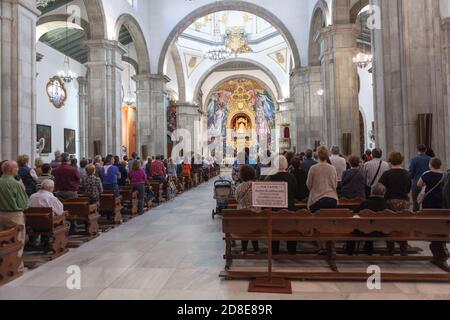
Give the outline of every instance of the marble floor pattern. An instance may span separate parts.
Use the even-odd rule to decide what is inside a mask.
[[[248,281],[222,281],[218,276],[224,266],[223,258],[224,246],[222,238],[220,218],[211,219],[211,210],[216,207],[213,198],[213,186],[211,181],[181,195],[174,200],[150,211],[118,228],[107,233],[58,259],[27,273],[16,281],[0,288],[0,299],[35,300],[84,299],[114,300],[121,299],[144,300],[157,299],[191,300],[242,299],[248,300],[271,299],[320,300],[339,299],[450,299],[450,284],[383,283],[380,291],[369,291],[365,283],[338,282],[293,282],[293,295],[265,294],[247,293]],[[66,282],[70,275],[66,273],[68,267],[73,265],[81,267],[81,290],[67,290]],[[403,267],[421,271],[431,270],[428,264],[419,265],[411,264]],[[323,269],[323,263],[310,268]],[[386,265],[386,270],[395,268],[391,265]]]

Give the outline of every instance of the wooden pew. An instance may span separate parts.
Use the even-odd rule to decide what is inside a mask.
[[[51,259],[55,259],[68,252],[67,246],[69,239],[69,231],[70,227],[66,220],[67,212],[65,212],[61,215],[57,216],[53,214],[52,208],[29,208],[24,212],[25,216],[27,233],[31,239],[40,236],[41,240],[39,245],[36,245],[30,242],[25,245],[25,251],[41,251],[46,254],[52,252]]]
[[[122,204],[125,210],[124,209],[125,214],[129,215],[133,218],[137,216],[138,214],[138,191],[133,191],[133,189],[130,185],[125,187],[121,187],[120,189],[120,193],[122,197]]]
[[[164,188],[163,184],[159,181],[151,180],[149,183],[151,187],[156,198],[156,202],[160,203],[165,202],[164,193]]]
[[[349,199],[341,198],[338,203],[338,209],[349,209],[353,211],[356,211],[360,206],[363,201],[363,200],[359,198]],[[308,208],[307,204],[307,200],[305,201],[297,202],[294,207],[298,210],[305,210]]]
[[[113,221],[115,226],[122,224],[123,221],[121,212],[122,208],[122,196],[116,197],[113,191],[109,192],[105,192],[101,194],[99,213],[102,215],[111,214],[113,217]],[[103,224],[109,224],[108,222],[102,221]]]
[[[391,211],[376,213],[369,211],[365,211],[356,215],[349,209],[320,210],[315,216],[304,210],[293,212],[286,211],[274,212],[268,210],[258,213],[246,210],[241,211],[231,210],[224,210],[223,226],[224,238],[226,245],[224,258],[226,262],[226,271],[220,275],[227,279],[240,279],[255,278],[267,276],[267,272],[257,272],[250,270],[230,270],[234,260],[268,260],[268,253],[245,255],[232,250],[232,241],[244,240],[267,241],[271,235],[273,240],[282,241],[310,242],[317,241],[326,244],[325,255],[316,254],[306,255],[290,255],[284,252],[279,255],[272,256],[274,260],[285,260],[300,261],[323,260],[327,262],[332,272],[279,271],[273,275],[293,280],[350,281],[356,280],[367,281],[367,272],[343,272],[338,270],[336,261],[363,261],[372,265],[376,262],[393,262],[428,261],[448,273],[382,273],[382,281],[425,281],[450,282],[450,268],[447,262],[449,255],[446,245],[450,240],[450,211],[425,211],[415,214],[411,212],[405,212],[395,213]],[[432,257],[418,256],[394,256],[386,254],[378,256],[356,256],[338,255],[336,248],[336,243],[341,241],[391,241],[395,242],[410,241],[430,242]],[[366,235],[360,236],[353,234],[354,230],[359,230]],[[374,236],[375,232],[381,233],[385,236]]]
[[[4,285],[9,282],[14,280],[21,276],[24,272],[19,272],[19,269],[22,262],[18,255],[23,245],[18,241],[18,237],[19,233],[23,230],[23,226],[18,226],[10,227],[3,230],[0,229],[0,286]]]
[[[185,191],[185,188],[184,177],[177,177],[175,181],[177,187],[178,193],[181,193]]]
[[[87,236],[89,241],[99,236],[99,220],[101,216],[98,211],[98,204],[90,204],[88,198],[78,198],[80,199],[65,200],[63,203],[65,211],[69,211],[68,220],[72,222],[82,222],[85,226],[85,231],[80,233],[77,230],[76,235],[82,235]]]

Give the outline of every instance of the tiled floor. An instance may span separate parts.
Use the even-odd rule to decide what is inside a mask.
[[[225,282],[219,279],[218,275],[223,270],[224,264],[222,257],[224,249],[222,238],[220,217],[213,221],[211,217],[211,211],[215,206],[212,182],[180,196],[173,201],[150,211],[145,215],[131,221],[117,229],[109,232],[60,258],[26,274],[18,280],[0,288],[0,299],[190,299],[315,299],[319,300],[334,299],[450,299],[450,284],[384,283],[381,291],[369,291],[365,283],[339,283],[293,282],[294,295],[247,294],[248,281]],[[68,266],[77,265],[81,268],[81,290],[68,290],[66,284],[70,275],[66,273]],[[411,264],[403,267],[416,271],[434,271],[428,264],[418,265]],[[309,265],[310,269],[324,269],[322,262]],[[386,265],[384,270],[395,269],[394,265]]]

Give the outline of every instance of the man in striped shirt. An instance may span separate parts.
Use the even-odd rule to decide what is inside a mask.
[[[376,185],[383,174],[391,168],[388,163],[382,160],[382,150],[378,148],[372,151],[372,155],[374,159],[364,164],[363,172],[365,177],[366,189],[366,193],[369,192],[370,197],[370,191],[374,185]]]

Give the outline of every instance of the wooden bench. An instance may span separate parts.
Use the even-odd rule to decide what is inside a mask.
[[[24,212],[26,224],[27,233],[31,239],[35,239],[40,236],[41,239],[39,244],[35,244],[30,241],[25,245],[25,251],[32,252],[38,251],[46,253],[52,252],[50,259],[55,259],[68,252],[67,246],[69,239],[69,231],[70,227],[66,220],[67,212],[65,212],[61,215],[54,215],[52,208],[29,208]]]
[[[19,233],[23,230],[23,226],[16,226],[14,227],[9,227],[4,230],[0,230],[0,286],[14,280],[22,275],[23,273],[18,271],[22,262],[18,255],[23,245],[19,242],[18,237]]]
[[[164,193],[164,185],[159,181],[155,181],[153,180],[149,182],[149,183],[152,189],[156,199],[155,198],[156,202],[160,203],[165,202]]]
[[[137,216],[138,214],[138,191],[134,191],[132,187],[131,186],[127,186],[125,187],[121,187],[120,189],[120,193],[122,197],[122,204],[124,208],[124,213],[131,216],[133,218]]]
[[[108,214],[113,216],[113,221],[115,226],[122,224],[123,221],[121,212],[122,208],[122,196],[116,197],[113,191],[110,192],[105,192],[101,194],[99,213],[103,216]],[[101,223],[106,224],[110,224],[102,220]]]
[[[178,193],[181,193],[185,191],[185,188],[184,177],[177,177],[176,179],[175,177],[175,182],[177,187]]]
[[[98,204],[90,204],[88,198],[78,198],[80,199],[67,200],[63,201],[64,209],[69,212],[68,220],[72,222],[82,222],[85,226],[85,231],[80,233],[77,230],[75,234],[79,235],[83,235],[88,237],[88,241],[98,237],[99,233],[99,222],[100,216],[99,212]]]
[[[338,209],[349,209],[353,211],[357,211],[363,201],[363,200],[359,198],[349,199],[341,198],[338,202]],[[300,201],[302,202],[298,202],[294,205],[297,210],[305,210],[308,208],[307,201]]]
[[[267,272],[259,272],[243,270],[230,270],[234,260],[287,260],[298,261],[325,260],[333,272],[309,272],[295,271],[278,272],[273,275],[294,280],[350,281],[355,280],[367,281],[368,276],[365,272],[339,272],[336,261],[362,261],[370,263],[381,262],[429,261],[447,273],[423,273],[419,274],[397,273],[383,273],[381,278],[385,281],[427,281],[450,282],[450,268],[447,263],[449,256],[446,244],[450,241],[450,211],[425,211],[415,214],[411,212],[405,212],[395,213],[391,211],[376,213],[369,211],[365,211],[356,215],[349,209],[320,210],[315,216],[304,210],[293,212],[286,211],[274,212],[268,210],[258,213],[246,210],[241,211],[229,210],[224,210],[223,226],[224,238],[226,245],[224,258],[226,262],[226,270],[220,275],[227,279],[238,279],[255,278],[267,276]],[[391,241],[395,242],[414,241],[430,242],[432,257],[416,256],[392,256],[386,251],[385,255],[375,256],[358,256],[338,255],[336,248],[336,243],[342,241]],[[271,257],[268,253],[264,253],[252,255],[239,253],[232,249],[232,241],[243,240],[265,241],[267,243],[270,239],[277,241],[311,242],[318,241],[326,244],[325,255],[314,254],[306,255],[291,255],[285,252]],[[360,236],[352,233],[357,229],[366,235]],[[384,236],[373,236],[375,232],[384,234]]]

